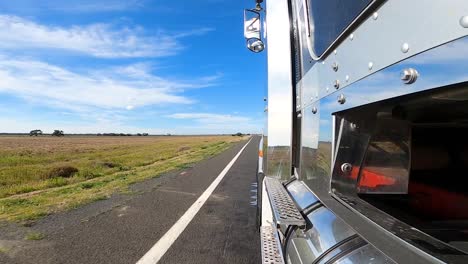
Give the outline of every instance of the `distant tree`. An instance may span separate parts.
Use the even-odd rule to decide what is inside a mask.
[[[102,136],[102,134],[100,133],[98,133],[97,136]]]
[[[142,136],[142,134],[141,133],[137,133],[137,136]]]
[[[243,136],[243,134],[239,132],[238,133],[231,135],[234,136]]]
[[[53,131],[52,136],[56,136],[59,137],[64,136],[64,132],[61,130],[54,130],[54,133]]]
[[[171,134],[169,133],[167,133],[166,136],[171,136]]]
[[[143,133],[143,136],[148,136],[150,134],[146,133]]]
[[[34,130],[30,131],[30,134],[28,135],[32,136],[36,136],[41,135],[43,134],[42,130],[36,129],[38,130]]]

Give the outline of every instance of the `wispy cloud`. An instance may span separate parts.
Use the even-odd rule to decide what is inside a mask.
[[[125,67],[95,70],[90,70],[85,73],[73,72],[67,69],[36,60],[18,59],[0,55],[0,92],[6,93],[32,101],[37,104],[41,104],[57,108],[67,109],[76,112],[92,109],[125,110],[132,110],[137,107],[166,104],[187,104],[193,102],[181,93],[186,89],[207,87],[213,85],[213,80],[205,77],[182,81],[165,78],[152,74],[148,65],[142,64],[129,65]]]
[[[77,12],[81,13],[86,12],[104,12],[123,11],[127,11],[142,8],[145,2],[144,0],[124,0],[126,1],[118,0],[102,0],[98,1],[94,0],[75,0],[61,1],[63,0],[55,1],[57,0],[51,1],[49,0],[48,9],[53,10],[69,12]]]
[[[83,26],[76,26],[64,27],[43,25],[20,17],[8,15],[0,15],[0,49],[23,50],[29,48],[58,49],[81,53],[97,57],[108,58],[120,58],[157,57],[170,56],[179,53],[184,47],[180,41],[180,38],[196,35],[201,35],[213,30],[210,28],[205,28],[193,29],[186,32],[180,32],[172,34],[160,33],[150,36],[143,28],[138,26],[130,27],[119,27],[109,24],[94,24]]]
[[[218,114],[208,113],[176,113],[174,114],[169,115],[166,117],[177,119],[190,119],[200,123],[209,124],[222,124],[243,123],[251,121],[251,118],[235,115]]]
[[[138,10],[146,6],[147,0],[98,0],[100,1],[92,0],[69,0],[65,1],[61,0],[49,0],[45,1],[29,0],[16,0],[14,1],[0,1],[0,10],[7,10],[15,12],[49,12],[51,11],[73,13],[85,13],[108,12],[115,12],[126,11],[124,12]]]

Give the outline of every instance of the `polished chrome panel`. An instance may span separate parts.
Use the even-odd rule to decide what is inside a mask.
[[[295,202],[298,206],[300,210],[302,210],[310,206],[319,202],[319,201],[315,195],[300,181],[294,180],[296,181],[294,181],[287,185],[287,189]]]
[[[331,249],[336,247],[346,240],[347,240],[356,235],[344,222],[339,219],[330,211],[324,207],[320,207],[308,214],[308,219],[310,222],[312,227],[306,231],[298,229],[291,235],[286,247],[286,250],[288,263],[313,263],[324,256],[322,254],[327,253]]]
[[[316,264],[321,264],[332,263],[336,260],[339,259],[357,249],[367,244],[363,239],[358,236],[355,236],[350,239],[344,243],[338,244],[340,245],[333,249],[332,250],[321,257],[319,261],[316,261]]]
[[[331,166],[331,138],[325,139],[320,135],[328,135],[332,132],[330,120],[321,120],[320,104],[315,104],[304,110],[304,114],[302,126],[302,139],[301,172],[302,172],[299,179],[304,180],[309,180],[316,178],[329,177]],[[318,131],[321,130],[325,129],[325,131]]]
[[[291,69],[290,36],[290,31],[288,9],[288,5],[287,1],[277,0],[270,0],[266,2],[267,24],[268,74],[268,145],[267,158],[266,175],[277,177],[283,179],[288,179],[292,176],[291,161],[292,128],[293,98]]]
[[[324,207],[321,207],[311,212],[308,216],[308,220],[312,223],[312,228],[304,232],[305,237],[310,241],[310,246],[314,256],[319,257],[323,253],[340,242],[356,234],[347,224],[340,219],[335,216],[330,210]]]
[[[278,227],[282,225],[290,226],[289,225],[301,227],[301,228],[305,227],[305,221],[295,204],[284,187],[278,179],[269,177],[264,178],[266,188],[270,202],[273,213],[274,220]]]
[[[282,253],[281,246],[276,228],[272,226],[261,226],[260,231],[261,242],[262,260],[262,264],[280,264],[284,263],[283,255]]]
[[[382,254],[376,249],[370,245],[366,245],[356,250],[336,261],[335,264],[360,264],[364,263],[381,264],[391,264],[396,263]]]
[[[303,93],[314,97],[318,88],[317,99],[327,96],[336,90],[332,85],[336,80],[340,81],[340,90],[357,81],[382,69],[432,48],[468,35],[468,30],[459,23],[460,18],[468,14],[468,6],[465,0],[458,0],[444,1],[440,0],[432,1],[428,4],[423,0],[406,1],[402,0],[394,0],[385,2],[377,11],[379,15],[377,21],[370,17],[359,26],[353,33],[353,38],[348,38],[336,48],[337,53],[332,53],[322,61],[315,64],[303,77],[299,85],[303,87]],[[418,65],[415,69],[419,72],[422,78],[406,88],[398,77],[400,90],[395,92],[400,94],[416,90],[428,89],[428,73],[420,70],[419,66],[435,63],[434,58],[438,60],[459,59],[463,60],[467,58],[466,53],[462,48],[448,46],[443,53],[436,52],[411,61],[411,66]],[[368,91],[361,95],[366,99],[372,99],[381,95],[372,91],[370,95]],[[339,64],[339,70],[335,72],[331,67],[335,62]],[[302,107],[306,106],[311,101],[303,100]],[[398,76],[403,69],[408,67],[398,69]],[[345,94],[348,102],[352,99]],[[389,77],[380,75],[379,78]],[[390,97],[386,93],[385,97]],[[408,47],[407,51],[405,43]],[[431,77],[431,81],[435,79]]]
[[[287,262],[288,264],[311,263],[316,259],[316,258],[315,254],[314,256],[309,245],[310,242],[307,239],[303,238],[299,238],[295,237],[297,238],[293,238],[288,242],[287,253],[286,251],[287,257]]]

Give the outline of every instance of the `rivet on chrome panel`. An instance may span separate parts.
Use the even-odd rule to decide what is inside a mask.
[[[401,47],[401,51],[404,53],[407,53],[409,50],[409,44],[407,43],[403,43]]]
[[[334,85],[335,89],[339,89],[340,87],[340,81],[339,80],[335,80]]]
[[[341,93],[338,97],[338,103],[343,104],[346,102],[346,99],[344,95],[342,94]]]
[[[346,75],[345,78],[346,82],[348,82],[350,78],[349,75]]]
[[[354,123],[350,123],[350,128],[353,132],[357,127],[358,126]]]
[[[368,65],[368,69],[371,70],[372,70],[373,66],[373,62],[369,62]]]
[[[325,63],[325,61],[322,61],[323,66]]]
[[[315,107],[314,106],[311,110],[313,114],[316,114],[317,112],[317,108]]]
[[[337,54],[337,50],[334,50],[334,54],[336,55]]]
[[[310,101],[313,101],[314,98],[312,97],[311,96]]]
[[[353,166],[349,163],[344,163],[341,165],[341,169],[343,173],[350,173],[352,170]]]
[[[302,116],[301,112],[300,114],[299,112],[297,115],[298,118],[301,118]]]
[[[319,97],[318,93],[316,93],[315,98],[318,98]]]
[[[461,17],[460,21],[459,21],[461,26],[465,28],[468,28],[468,15],[466,16]]]
[[[332,65],[332,67],[333,71],[337,72],[339,68],[337,61],[336,63],[335,61]]]
[[[327,85],[326,89],[327,93],[329,91],[329,87]]]
[[[353,40],[354,38],[354,34],[350,34],[350,37],[349,35],[350,40]]]
[[[374,12],[372,16],[373,19],[376,20],[377,20],[377,19],[379,15],[377,12]]]
[[[419,75],[419,74],[416,69],[411,68],[407,68],[409,69],[405,69],[401,72],[401,76],[400,77],[402,81],[406,84],[410,84],[414,83],[417,79]]]

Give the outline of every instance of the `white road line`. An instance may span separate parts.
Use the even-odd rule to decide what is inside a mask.
[[[204,204],[238,158],[250,142],[253,139],[251,138],[243,147],[238,153],[223,170],[211,184],[204,192],[184,214],[164,235],[136,264],[156,264],[164,255],[192,220]]]

